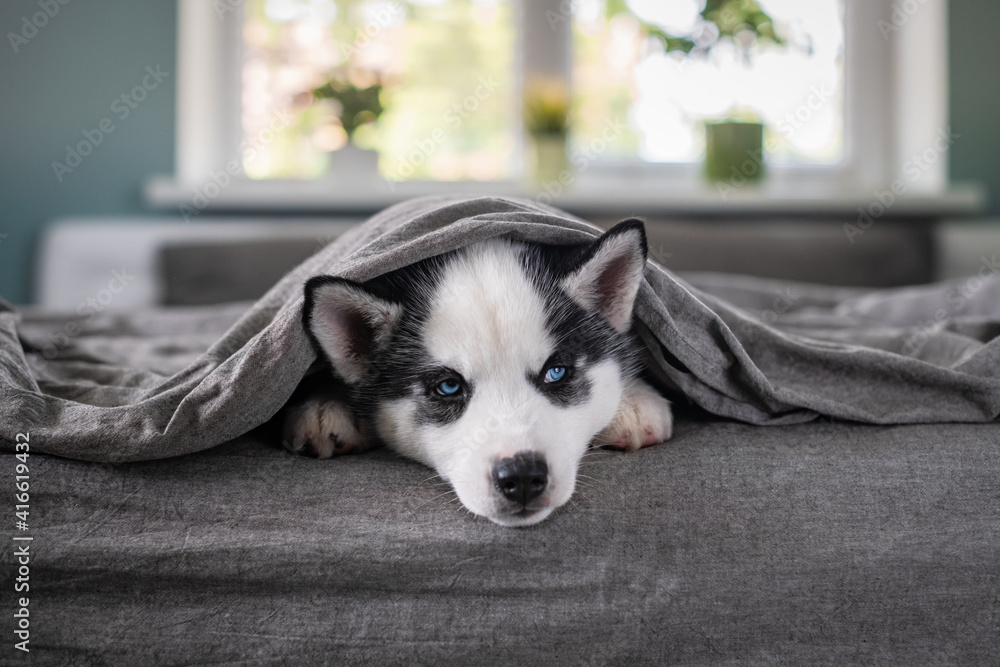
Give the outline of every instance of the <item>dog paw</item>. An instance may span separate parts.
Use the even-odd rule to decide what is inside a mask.
[[[670,438],[672,431],[672,414],[669,402],[645,382],[637,381],[624,392],[618,411],[612,423],[595,438],[595,446],[631,451],[662,442]]]
[[[323,459],[343,454],[360,452],[368,448],[367,440],[355,425],[352,415],[347,406],[338,401],[311,399],[289,410],[284,422],[282,444],[289,451],[296,454]]]

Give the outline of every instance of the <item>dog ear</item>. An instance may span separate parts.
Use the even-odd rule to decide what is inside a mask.
[[[317,276],[306,282],[303,318],[308,334],[327,357],[339,375],[349,383],[357,383],[363,376],[366,365],[376,351],[387,344],[402,314],[402,306],[379,297],[353,281],[331,276]]]
[[[635,218],[621,221],[594,242],[584,252],[579,264],[562,280],[562,286],[568,295],[588,311],[601,313],[617,331],[626,332],[630,327],[635,298],[643,275],[647,254],[647,244],[643,221]]]

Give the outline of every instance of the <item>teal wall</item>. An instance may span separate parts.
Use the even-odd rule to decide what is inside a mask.
[[[176,3],[172,0],[72,0],[64,5],[50,2],[60,10],[15,53],[8,33],[21,33],[23,19],[41,11],[38,0],[3,0],[0,4],[0,126],[0,296],[19,304],[30,301],[36,245],[42,227],[54,217],[87,214],[126,214],[143,212],[140,187],[147,175],[173,171],[176,28]],[[65,146],[85,140],[84,131],[94,132],[103,118],[108,118],[115,127],[72,173],[65,174],[59,183],[50,163],[67,159]],[[111,106],[116,98],[142,84],[146,66],[157,66],[171,74],[121,120],[121,105]]]
[[[55,217],[72,215],[145,213],[141,201],[141,184],[150,174],[173,171],[176,4],[173,0],[71,0],[15,54],[7,34],[22,30],[22,19],[40,11],[38,0],[3,0],[0,4],[0,33],[6,36],[0,46],[0,252],[0,295],[17,303],[29,302],[36,244],[44,224]],[[951,173],[954,180],[977,180],[989,186],[992,214],[1000,214],[1000,76],[996,74],[1000,61],[1000,3],[996,0],[950,0],[951,88],[950,110],[954,130],[963,136],[951,153]],[[116,127],[75,170],[58,181],[50,163],[65,160],[66,144],[76,145],[106,117]],[[148,65],[172,74],[121,121],[112,105],[115,98],[141,84]]]
[[[949,31],[950,53],[949,71],[950,99],[949,109],[953,130],[962,137],[952,146],[950,160],[951,177],[953,181],[979,181],[985,185],[990,195],[990,214],[1000,216],[1000,72],[1000,0],[949,0]]]

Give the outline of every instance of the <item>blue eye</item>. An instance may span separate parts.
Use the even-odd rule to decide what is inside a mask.
[[[566,367],[555,366],[548,369],[547,370],[544,377],[544,382],[549,383],[558,382],[564,378],[566,374]]]
[[[442,382],[437,386],[437,391],[440,395],[447,396],[452,396],[456,394],[460,391],[461,387],[460,383],[456,380],[450,379]]]

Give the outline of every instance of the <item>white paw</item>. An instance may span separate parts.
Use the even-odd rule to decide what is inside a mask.
[[[351,413],[346,405],[338,401],[311,399],[291,409],[284,420],[282,445],[292,453],[323,459],[342,454],[363,451],[368,448],[367,440],[355,426]]]
[[[645,382],[637,380],[625,391],[617,413],[611,424],[596,436],[594,445],[632,451],[664,441],[670,438],[672,431],[672,415],[670,403]]]

